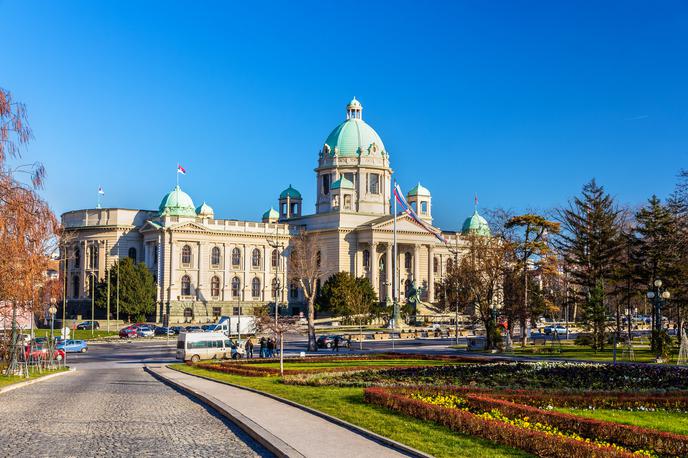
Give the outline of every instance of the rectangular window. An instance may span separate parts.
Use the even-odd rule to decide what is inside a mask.
[[[351,210],[352,206],[352,199],[351,195],[347,194],[345,195],[344,196],[344,209],[349,210]]]
[[[221,316],[221,311],[222,311],[221,307],[213,307],[212,311],[214,319]]]
[[[322,176],[322,191],[324,195],[328,195],[330,190],[330,178],[331,178],[329,174],[327,174]]]
[[[411,204],[410,204],[413,211],[417,213],[417,203],[415,202],[411,202]]]
[[[424,215],[428,213],[428,205],[427,201],[421,201],[421,214],[425,214]]]
[[[369,192],[372,194],[378,194],[380,193],[380,189],[379,182],[380,178],[379,174],[369,174]]]
[[[240,315],[241,313],[241,307],[233,307],[233,315]]]
[[[288,204],[284,203],[282,205],[281,213],[283,216],[287,215],[287,205]]]
[[[347,172],[343,174],[344,177],[352,183],[355,183],[354,178],[354,173],[352,172]]]

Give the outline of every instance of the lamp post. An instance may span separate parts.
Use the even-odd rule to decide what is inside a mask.
[[[95,280],[96,276],[94,272],[90,271],[92,272],[89,272],[91,279],[91,300],[92,304],[91,311],[91,335],[93,338],[94,332],[94,322],[95,300]]]
[[[48,310],[51,316],[51,332],[50,337],[51,343],[54,339],[54,320],[57,309],[54,304],[56,302],[55,298],[51,298],[50,300],[51,304],[50,308]]]
[[[662,316],[661,311],[664,304],[670,297],[670,292],[662,288],[663,283],[660,279],[656,279],[653,284],[654,288],[647,292],[647,298],[652,302],[654,311],[654,325],[652,330],[653,348],[656,352],[661,350],[660,337],[660,333],[662,329]]]

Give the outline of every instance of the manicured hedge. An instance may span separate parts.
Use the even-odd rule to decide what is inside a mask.
[[[444,425],[457,432],[479,437],[529,452],[541,457],[559,458],[564,456],[572,458],[593,457],[618,457],[631,458],[635,454],[609,446],[601,446],[564,437],[555,436],[539,431],[530,430],[495,421],[484,419],[475,414],[462,410],[443,407],[416,400],[380,387],[366,388],[364,396],[367,402],[391,409],[413,417],[435,422]]]

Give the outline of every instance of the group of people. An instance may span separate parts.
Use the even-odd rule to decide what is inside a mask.
[[[266,337],[261,337],[258,342],[259,346],[259,358],[270,358],[274,357],[279,354],[279,349],[277,345],[277,341],[271,337],[265,338]],[[246,341],[244,345],[245,352],[246,358],[254,358],[254,345],[253,338],[249,337]]]

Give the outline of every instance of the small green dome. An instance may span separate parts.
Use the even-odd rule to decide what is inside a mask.
[[[339,179],[332,183],[331,188],[332,189],[354,189],[354,185],[351,181],[346,178],[342,176]]]
[[[467,218],[464,222],[462,229],[462,234],[473,234],[481,236],[491,236],[491,232],[488,224],[486,220],[480,215],[476,209],[471,217]]]
[[[196,212],[198,216],[208,216],[212,217],[214,214],[214,210],[208,205],[204,202],[203,203],[203,204],[197,208],[196,207]]]
[[[162,200],[159,207],[159,216],[181,216],[194,217],[197,215],[195,206],[190,196],[181,190],[181,188],[177,185],[174,189],[167,194],[165,196]]]
[[[279,215],[278,211],[271,207],[270,209],[263,214],[262,219],[264,220],[268,220],[279,219]]]
[[[301,193],[291,186],[291,183],[288,188],[283,191],[280,195],[280,199],[285,199],[288,197],[291,199],[301,199]]]
[[[377,133],[373,128],[363,121],[360,115],[362,108],[361,104],[354,98],[347,107],[347,119],[336,127],[329,135],[325,142],[325,152],[332,156],[337,155],[347,157],[355,157],[360,154],[381,153],[385,151],[384,145],[381,139]],[[355,116],[350,116],[354,110],[358,114]]]
[[[418,184],[408,192],[408,196],[431,196],[431,194],[429,190],[423,186],[422,186],[419,181]]]

